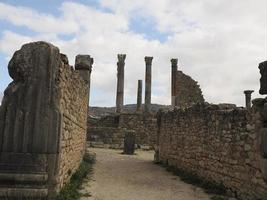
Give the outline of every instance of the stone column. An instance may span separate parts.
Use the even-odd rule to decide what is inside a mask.
[[[251,107],[251,94],[255,91],[253,90],[245,90],[244,93],[245,94],[246,108],[249,110]]]
[[[91,76],[92,66],[94,61],[93,58],[90,57],[90,55],[77,55],[75,59],[75,69],[80,71],[79,72],[79,73],[83,78],[87,84],[88,86],[88,104],[89,106],[90,92],[90,88]]]
[[[177,94],[176,87],[176,77],[178,66],[178,59],[174,58],[172,59],[171,60],[171,69],[172,67],[171,76],[171,104],[172,106],[176,106],[175,102],[177,101],[175,100],[177,95],[176,92]]]
[[[138,80],[138,84],[137,99],[137,106],[136,111],[139,112],[142,110],[142,80]]]
[[[90,57],[90,55],[77,55],[75,59],[75,70],[77,70],[87,85],[87,114],[86,114],[88,117],[89,108],[90,92],[90,88],[91,74],[93,62],[94,61],[93,58]],[[84,143],[84,152],[81,153],[84,153],[86,149],[86,143]]]
[[[145,79],[145,112],[150,112],[151,106],[151,79],[152,63],[153,57],[145,57],[146,70]]]
[[[116,105],[116,113],[118,113],[122,112],[123,108],[124,92],[124,71],[125,61],[126,55],[124,54],[118,54],[117,71],[117,88]]]

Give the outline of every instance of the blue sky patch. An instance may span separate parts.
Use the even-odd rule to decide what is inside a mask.
[[[171,34],[169,33],[163,33],[156,29],[156,22],[152,19],[141,17],[136,16],[135,18],[131,18],[130,20],[129,29],[134,32],[139,34],[143,34],[147,40],[158,40],[162,43],[166,41]]]

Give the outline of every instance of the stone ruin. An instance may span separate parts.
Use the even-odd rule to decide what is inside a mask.
[[[91,145],[96,147],[123,148],[125,131],[130,130],[135,130],[136,142],[137,147],[151,148],[154,149],[156,143],[157,131],[156,113],[151,112],[151,93],[152,71],[152,63],[153,57],[146,56],[144,59],[145,61],[145,98],[144,109],[142,106],[142,80],[138,80],[137,101],[135,113],[128,113],[123,110],[123,101],[124,79],[124,71],[126,55],[120,53],[118,56],[117,71],[118,69],[117,78],[116,114],[111,114],[98,119],[95,118],[88,129],[88,139]],[[198,103],[204,103],[204,99],[200,88],[196,81],[189,76],[184,74],[182,71],[178,71],[178,59],[171,59],[172,89],[172,107],[188,107]]]
[[[34,42],[23,45],[21,49],[15,52],[8,65],[9,74],[13,80],[5,90],[4,95],[0,109],[0,178],[1,182],[0,193],[0,199],[52,199],[68,181],[79,165],[85,152],[88,108],[90,75],[92,66],[92,58],[87,55],[77,55],[76,60],[75,69],[69,65],[67,56],[60,53],[59,49],[51,44],[44,42]]]
[[[51,44],[43,42],[35,42],[23,45],[21,49],[15,52],[8,66],[9,74],[13,80],[5,91],[0,110],[0,199],[53,199],[60,190],[69,180],[71,176],[79,166],[86,147],[86,132],[89,139],[98,139],[116,148],[124,148],[124,153],[133,154],[135,144],[151,146],[155,149],[155,157],[156,161],[199,177],[207,181],[224,186],[231,195],[239,199],[248,200],[267,200],[267,99],[254,99],[251,108],[251,98],[252,90],[245,90],[246,100],[246,108],[225,104],[214,105],[205,102],[200,89],[196,82],[188,76],[177,70],[178,59],[172,59],[172,109],[162,110],[157,113],[151,113],[151,83],[152,57],[145,57],[146,66],[145,95],[145,109],[142,111],[142,82],[138,82],[137,108],[136,113],[123,113],[123,95],[125,55],[118,55],[117,113],[96,120],[90,124],[87,133],[87,124],[90,78],[93,60],[89,55],[77,55],[75,62],[75,69],[69,65],[67,57],[59,52],[59,49]],[[267,94],[267,61],[259,64],[261,76],[261,85],[260,94]]]
[[[176,107],[174,110],[158,112],[157,116],[158,126],[155,160],[171,167],[175,169],[189,173],[213,184],[222,185],[234,198],[245,200],[267,200],[267,99],[254,99],[252,108],[251,105],[251,98],[252,90],[245,90],[246,102],[246,108],[223,104],[215,105],[206,103],[198,104],[185,108]],[[267,62],[259,64],[261,75],[261,85],[260,94],[267,94]]]
[[[149,112],[150,102],[145,100],[145,108],[142,112],[141,101],[141,89],[142,82],[138,80],[137,108],[135,113],[124,113],[121,109],[119,113],[103,117],[91,124],[88,130],[88,139],[103,141],[104,147],[119,148],[123,148],[123,143],[127,130],[134,130],[137,145],[148,145],[155,149],[155,161],[171,167],[199,177],[212,184],[221,185],[234,197],[245,200],[267,200],[267,194],[267,113],[267,99],[257,99],[253,100],[253,105],[251,108],[251,95],[254,90],[245,90],[246,108],[238,107],[232,104],[220,104],[216,105],[205,102],[199,85],[190,77],[177,69],[178,63],[178,59],[172,59],[172,109],[166,110],[160,110],[156,115]],[[260,94],[267,94],[267,61],[258,65],[262,76]],[[152,57],[146,57],[146,77],[146,91],[150,91],[145,93],[147,96],[151,91],[151,74]]]
[[[178,70],[178,59],[171,59],[172,67],[172,89],[171,87],[172,93],[172,103],[170,103],[174,106],[183,107],[188,107],[198,103],[204,103],[205,101],[203,97],[202,92],[198,83],[189,76]]]

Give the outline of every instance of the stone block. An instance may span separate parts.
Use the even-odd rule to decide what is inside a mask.
[[[261,168],[264,180],[267,182],[267,159],[262,159],[261,162]]]
[[[124,152],[123,152],[124,154],[133,155],[135,150],[135,132],[133,131],[127,131],[125,132],[124,145]]]

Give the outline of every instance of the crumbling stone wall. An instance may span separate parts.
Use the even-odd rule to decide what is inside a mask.
[[[134,114],[124,113],[120,115],[119,126],[130,130],[134,130],[135,131],[136,139],[136,144],[143,145],[150,145],[152,148],[156,142],[157,128],[157,122],[156,118],[154,114],[146,113],[136,113]]]
[[[69,179],[73,172],[79,165],[85,149],[86,135],[86,127],[89,92],[90,73],[92,60],[86,56],[77,56],[76,70],[69,66],[67,57],[59,52],[59,49],[51,44],[44,42],[34,42],[23,45],[21,49],[16,51],[9,63],[8,67],[9,73],[13,80],[5,91],[4,97],[0,109],[0,174],[4,174],[5,182],[1,187],[5,186],[7,193],[2,194],[0,191],[0,198],[3,197],[12,199],[18,196],[31,199],[35,198],[40,199],[52,198]],[[22,175],[23,180],[16,180],[17,175]],[[37,187],[42,184],[45,187]],[[32,188],[32,192],[28,191]]]
[[[267,185],[264,179],[264,171],[262,167],[262,160],[260,152],[260,147],[261,137],[255,122],[260,114],[254,110],[252,113],[243,108],[238,108],[222,109],[219,105],[200,104],[184,109],[175,109],[172,111],[158,113],[158,137],[159,161],[174,167],[180,169],[196,174],[204,179],[221,183],[227,188],[231,190],[234,195],[244,200],[267,199]]]
[[[60,65],[58,78],[59,84],[60,103],[60,107],[62,118],[62,123],[60,139],[59,170],[59,183],[61,188],[68,181],[70,177],[75,171],[78,167],[84,154],[86,142],[87,123],[88,97],[88,93],[89,89],[88,80],[89,76],[84,80],[80,74],[82,70],[74,70],[73,67],[68,64],[66,56],[64,65]]]
[[[197,103],[202,103],[204,102],[204,98],[203,97],[202,92],[198,83],[189,76],[185,74],[181,71],[177,71],[176,73],[176,77],[175,82],[176,82],[175,89],[176,90],[175,95],[176,93],[175,101],[175,105],[178,106],[183,107],[187,107]]]
[[[154,147],[156,142],[157,130],[157,122],[155,114],[143,113],[121,113],[119,114],[111,115],[103,117],[99,119],[89,120],[89,126],[87,134],[87,140],[94,142],[102,142],[105,144],[116,144],[114,145],[108,145],[114,148],[114,146],[123,148],[124,130],[131,130],[135,131],[136,143],[138,145],[148,145]]]

